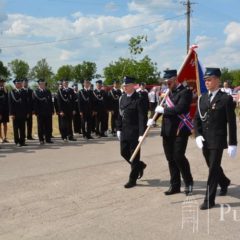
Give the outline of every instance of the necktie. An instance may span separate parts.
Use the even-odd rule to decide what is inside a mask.
[[[208,102],[209,106],[210,106],[212,94],[211,92],[208,96]]]

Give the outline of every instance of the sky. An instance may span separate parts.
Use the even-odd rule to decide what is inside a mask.
[[[97,63],[97,73],[102,74],[104,68],[121,57],[127,58],[131,57],[128,47],[129,38],[147,34],[148,41],[143,44],[143,54],[134,58],[139,59],[147,54],[157,65],[160,72],[167,68],[174,69],[179,69],[186,55],[186,8],[183,4],[184,0],[52,0],[0,0],[0,59],[6,65],[14,59],[20,59],[26,61],[32,68],[41,59],[45,58],[55,73],[60,66],[68,64],[73,66],[84,61],[89,61]],[[204,67],[225,67],[232,69],[240,69],[240,17],[239,13],[240,5],[240,0],[195,0],[191,6],[191,35],[190,44],[197,44],[199,58]]]

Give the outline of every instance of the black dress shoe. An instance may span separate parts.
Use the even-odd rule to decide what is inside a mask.
[[[231,182],[230,179],[228,183],[228,184],[220,189],[219,196],[226,196],[228,191],[228,188]]]
[[[202,210],[206,210],[214,207],[215,205],[215,203],[213,202],[209,202],[209,203],[206,201],[205,201],[200,205],[200,209]]]
[[[19,147],[25,146],[29,146],[27,144],[23,143],[18,145],[20,146]]]
[[[100,134],[101,137],[109,137],[105,134]]]
[[[143,162],[140,162],[141,164],[140,168],[139,173],[138,179],[141,179],[144,173],[144,169],[145,169],[147,165]]]
[[[54,142],[50,140],[47,140],[46,143],[53,144]]]
[[[69,141],[77,141],[77,139],[73,138],[69,138]]]
[[[88,136],[87,139],[95,139],[91,136]]]
[[[164,192],[166,196],[167,195],[171,195],[176,194],[181,192],[180,189],[180,187],[176,187],[170,186],[170,188],[166,191]]]
[[[26,138],[29,140],[36,140],[32,137],[30,136]]]
[[[192,195],[193,189],[193,184],[189,184],[188,186],[185,186],[184,193],[185,191],[186,196]]]
[[[126,188],[131,188],[136,186],[136,182],[134,181],[130,181],[128,182],[123,186]]]

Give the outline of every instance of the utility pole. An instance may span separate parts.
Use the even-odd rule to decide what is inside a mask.
[[[191,5],[194,3],[190,2],[190,0],[188,0],[182,4],[186,6],[187,25],[187,33],[186,31],[187,37],[186,35],[187,41],[187,46],[186,44],[187,53],[188,53],[190,45],[190,25],[191,9]]]

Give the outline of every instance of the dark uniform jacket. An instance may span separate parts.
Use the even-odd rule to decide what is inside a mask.
[[[73,109],[76,113],[77,114],[79,115],[78,98],[79,91],[78,93],[78,91],[74,91],[74,96],[73,94],[74,100],[74,108]]]
[[[54,109],[52,100],[52,96],[51,92],[47,89],[41,90],[43,89],[38,89],[33,92],[33,108],[36,115],[51,115],[54,113]]]
[[[96,88],[93,92],[94,99],[93,97],[94,103],[94,110],[95,108],[96,112],[105,111],[109,108],[107,107],[108,103],[107,95],[106,91],[102,90],[97,90]]]
[[[122,93],[120,89],[113,89],[115,88],[111,89],[108,93],[108,109],[111,111],[119,111],[119,98],[121,97]]]
[[[143,104],[143,106],[146,112],[148,112],[149,108],[149,103],[148,92],[145,88],[145,90],[139,90],[138,93],[142,99],[143,101],[144,106]]]
[[[73,89],[69,88],[61,88],[63,89],[59,89],[57,95],[58,110],[59,112],[63,112],[65,114],[72,114],[74,109],[74,101],[75,99],[74,94],[75,96]]]
[[[0,119],[0,122],[7,122],[8,120],[9,111],[8,102],[8,95],[7,91],[3,88],[0,88],[0,114],[2,117],[2,119]]]
[[[29,113],[29,109],[28,104],[26,91],[22,90],[24,89],[16,90],[18,89],[14,89],[10,92],[9,93],[9,114],[17,117],[18,118],[26,118],[28,113]]]
[[[128,141],[135,140],[135,142],[138,138],[138,137],[143,135],[146,128],[146,120],[147,116],[142,105],[143,105],[142,100],[137,92],[135,92],[130,96],[132,97],[128,97],[127,94],[123,94],[121,98],[120,97],[119,110],[119,115],[117,123],[117,130],[122,132],[121,133],[121,141],[127,140]]]
[[[94,110],[94,106],[93,91],[91,90],[87,90],[84,88],[79,91],[78,98],[78,102],[79,112],[81,112],[85,114],[91,114]]]
[[[165,108],[162,121],[162,126],[161,135],[167,137],[183,136],[187,136],[191,134],[190,130],[185,126],[181,129],[179,133],[178,134],[178,129],[181,119],[177,116],[180,114],[186,114],[189,112],[191,103],[192,101],[192,92],[187,88],[182,85],[181,85],[171,92],[169,96],[174,105],[172,108],[168,107]]]
[[[198,110],[197,110],[194,123],[195,127],[196,136],[202,135],[205,140],[203,143],[207,148],[212,149],[220,149],[227,148],[227,124],[228,122],[229,145],[237,145],[236,126],[236,122],[235,109],[233,101],[232,96],[228,95],[225,93],[219,90],[209,105],[208,92],[202,95],[199,100],[199,109],[201,114],[203,118],[201,119],[200,115]]]
[[[23,88],[23,92],[24,90],[27,98],[28,108],[28,113],[31,114],[32,114],[33,110],[33,90],[29,88]]]

